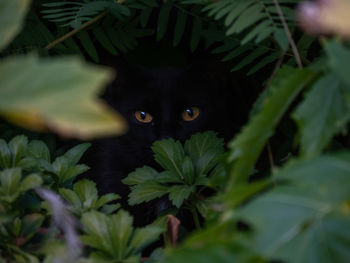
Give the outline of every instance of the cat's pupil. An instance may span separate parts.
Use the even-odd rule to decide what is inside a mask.
[[[146,112],[142,111],[140,111],[140,118],[143,120],[145,120],[146,116]]]
[[[186,111],[189,117],[193,117],[194,113],[192,108],[188,108],[187,110],[186,108]]]

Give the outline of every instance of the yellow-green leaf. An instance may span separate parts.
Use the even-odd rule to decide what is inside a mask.
[[[25,127],[37,130],[51,129],[66,137],[76,137],[84,139],[106,135],[121,134],[127,129],[124,119],[118,114],[114,112],[103,103],[97,99],[99,91],[106,83],[112,79],[113,73],[106,68],[85,64],[76,58],[64,58],[52,60],[39,60],[33,55],[24,57],[15,57],[6,59],[0,63],[0,113],[13,122]]]

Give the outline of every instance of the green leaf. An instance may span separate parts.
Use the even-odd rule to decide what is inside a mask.
[[[166,140],[156,141],[151,147],[155,155],[154,155],[156,162],[160,164],[164,169],[169,170],[175,172],[180,179],[183,179],[182,168],[182,164],[184,157],[185,159],[185,154],[182,146],[180,142],[179,141],[175,141],[172,139],[168,139]]]
[[[118,53],[109,39],[106,35],[104,31],[99,27],[95,28],[94,28],[92,32],[99,43],[109,52],[114,55],[117,55]]]
[[[87,235],[82,236],[81,239],[85,244],[97,249],[104,251],[108,251],[109,252],[114,250],[113,245],[111,242],[111,230],[109,226],[109,222],[110,220],[108,216],[99,212],[95,211],[91,211],[83,214],[81,220]]]
[[[152,12],[152,8],[148,8],[146,9],[142,9],[140,16],[140,23],[143,29],[144,28],[145,28],[149,20],[150,16]]]
[[[59,179],[61,184],[64,184],[65,182],[74,180],[77,176],[89,170],[89,167],[83,164],[82,164],[71,167],[66,170],[63,170],[63,171],[60,175]]]
[[[186,156],[185,157],[182,166],[182,170],[184,178],[184,182],[189,185],[191,185],[194,183],[195,175],[194,167],[192,161],[190,157]]]
[[[193,21],[192,34],[190,45],[192,53],[194,51],[195,51],[198,46],[200,40],[202,27],[202,21],[200,18],[196,17],[195,17]]]
[[[108,203],[119,199],[121,197],[118,194],[110,193],[104,195],[99,198],[96,204],[96,207],[97,209],[103,206]]]
[[[154,180],[157,176],[158,172],[152,168],[148,166],[145,166],[141,168],[138,168],[133,172],[129,174],[126,178],[122,180],[123,183],[129,185],[134,185]]]
[[[274,37],[280,46],[282,50],[287,50],[289,45],[289,42],[286,33],[284,29],[279,29],[274,32]]]
[[[24,155],[27,149],[28,139],[27,137],[23,135],[21,135],[14,137],[8,144],[8,146],[12,154],[12,166],[16,166],[22,158]]]
[[[4,49],[14,38],[20,31],[26,14],[29,8],[30,4],[30,0],[2,0],[0,4],[0,36],[1,34],[0,42],[0,50]]]
[[[223,139],[219,139],[214,132],[208,131],[203,133],[199,133],[192,135],[190,139],[185,142],[184,148],[186,153],[190,156],[195,167],[196,175],[199,176],[207,173],[214,167],[217,162],[217,158],[224,152],[224,146]]]
[[[97,190],[96,185],[95,183],[91,181],[86,179],[82,179],[75,183],[73,189],[74,191],[78,196],[84,208],[94,208],[96,203],[97,203],[98,198],[98,194]]]
[[[169,17],[170,12],[173,5],[173,1],[171,0],[169,0],[162,4],[162,5],[159,12],[157,28],[157,35],[156,37],[157,41],[161,40],[164,36],[166,32],[168,23]]]
[[[336,75],[337,74],[349,87],[350,85],[350,78],[348,70],[347,70],[350,65],[350,53],[349,49],[347,49],[340,43],[336,41],[329,41],[325,43],[324,47],[328,57],[330,58],[326,61],[328,61],[329,65]]]
[[[99,57],[95,47],[91,39],[89,33],[88,35],[87,31],[80,31],[80,32],[76,34],[77,38],[79,39],[81,44],[84,48],[87,53],[92,59],[94,62],[99,63]]]
[[[192,193],[196,190],[195,189],[193,186],[181,185],[174,185],[169,188],[169,200],[172,201],[173,205],[175,205],[178,209],[183,203],[190,195]]]
[[[3,200],[8,202],[12,202],[19,196],[20,192],[19,186],[22,175],[21,169],[17,168],[10,168],[12,169],[7,169],[0,172],[0,200]]]
[[[78,163],[82,156],[91,145],[90,143],[83,143],[74,147],[67,151],[64,155],[67,159],[69,163],[70,166],[76,165]]]
[[[11,156],[11,152],[5,140],[1,139],[0,140],[0,168],[4,169],[6,168],[10,168],[11,166],[11,160],[12,160]]]
[[[48,162],[50,162],[50,152],[48,148],[45,143],[39,140],[32,140],[28,145],[27,152],[27,156],[29,156],[38,159],[42,159]]]
[[[254,229],[254,235],[249,245],[253,249],[267,258],[280,260],[293,263],[349,262],[350,258],[349,247],[350,222],[348,214],[348,201],[350,197],[350,183],[349,179],[350,153],[331,156],[323,156],[309,160],[303,160],[290,162],[275,175],[277,179],[288,180],[288,184],[279,185],[235,212],[238,218],[242,219]]]
[[[82,203],[77,194],[73,191],[69,189],[63,188],[61,188],[58,190],[60,195],[68,202],[73,206],[74,210],[74,212],[79,213],[82,209]]]
[[[285,67],[277,72],[277,74],[271,85],[271,94],[265,101],[262,110],[251,119],[247,126],[245,126],[239,134],[229,143],[230,153],[227,160],[232,163],[233,162],[229,181],[227,187],[227,192],[231,191],[237,183],[243,183],[247,180],[252,168],[267,140],[273,133],[274,129],[289,106],[302,89],[315,75],[309,70],[298,70]]]
[[[129,214],[129,213],[123,210],[119,210],[116,214],[110,216],[110,220],[108,225],[110,231],[111,241],[114,251],[113,250],[114,257],[119,258],[125,258],[127,252],[127,248],[129,240],[131,236],[133,229],[132,227],[133,219]]]
[[[32,189],[41,185],[43,182],[42,178],[39,175],[35,174],[31,174],[27,176],[21,181],[19,188],[21,192],[28,191],[26,190]]]
[[[134,233],[129,247],[131,250],[133,254],[139,253],[144,248],[149,244],[158,239],[160,234],[164,232],[164,229],[159,227],[153,226],[150,225],[143,228],[137,229],[136,229]]]
[[[164,186],[161,185],[155,182],[149,181],[144,183],[131,187],[131,192],[129,195],[128,203],[131,205],[139,204],[143,202],[147,202],[149,201],[167,194],[168,190],[168,187]]]
[[[345,86],[334,73],[328,73],[317,81],[312,88],[307,94],[304,100],[292,115],[298,125],[301,136],[301,155],[308,158],[320,154],[326,145],[327,146],[333,136],[344,128],[350,117],[350,101],[345,100],[346,97],[350,96],[350,89],[345,87]]]
[[[182,38],[185,28],[186,21],[187,15],[185,12],[180,9],[178,9],[177,19],[176,22],[175,26],[174,31],[173,45],[176,46],[178,45]]]
[[[120,116],[115,114],[104,105],[97,101],[97,92],[112,76],[111,72],[96,66],[88,65],[84,64],[75,58],[62,58],[53,60],[45,59],[39,61],[36,57],[31,55],[23,57],[14,57],[2,60],[0,64],[0,112],[11,121],[23,126],[33,129],[40,130],[44,130],[48,127],[66,136],[77,137],[85,139],[97,136],[120,133],[125,132],[125,122]]]
[[[153,180],[157,182],[162,184],[163,183],[183,183],[183,180],[180,179],[177,175],[177,174],[171,171],[164,171],[160,173],[153,179]]]

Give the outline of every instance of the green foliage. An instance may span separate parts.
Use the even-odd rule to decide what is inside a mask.
[[[198,204],[200,189],[209,185],[209,179],[215,174],[213,169],[218,165],[218,159],[224,151],[222,139],[217,138],[214,132],[209,131],[204,133],[195,134],[187,141],[183,147],[180,142],[170,139],[158,141],[153,144],[152,149],[155,154],[155,160],[165,171],[158,172],[152,168],[147,166],[140,168],[129,174],[127,178],[123,179],[123,183],[131,185],[131,192],[129,196],[129,204],[133,205],[149,201],[168,194],[169,200],[179,209],[185,202],[188,209],[193,209]]]
[[[92,259],[100,261],[131,262],[139,262],[140,258],[139,252],[150,243],[157,239],[159,235],[164,231],[161,228],[153,226],[148,226],[143,228],[133,229],[132,226],[132,217],[127,212],[120,210],[119,212],[113,215],[106,215],[95,211],[84,213],[82,217],[82,221],[86,234],[82,236],[82,241],[87,245],[95,249],[90,255]]]

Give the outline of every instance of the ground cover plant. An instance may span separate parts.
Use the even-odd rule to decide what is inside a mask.
[[[152,147],[155,159],[163,170],[156,170],[150,167],[139,167],[123,181],[132,187],[128,203],[132,205],[166,196],[175,206],[171,216],[162,216],[149,226],[133,228],[133,219],[118,203],[118,194],[98,195],[95,183],[83,177],[88,167],[78,162],[90,144],[84,143],[60,154],[41,140],[33,140],[21,134],[0,138],[0,262],[274,262],[350,262],[350,218],[350,157],[347,127],[350,116],[350,51],[348,43],[350,22],[347,14],[350,6],[347,0],[306,2],[295,0],[232,0],[210,1],[203,0],[47,1],[3,0],[0,4],[0,113],[7,121],[38,131],[54,131],[62,136],[88,139],[103,135],[122,134],[125,130],[125,122],[98,99],[99,89],[111,79],[113,74],[109,69],[84,63],[78,54],[88,56],[90,60],[99,61],[98,44],[111,54],[126,53],[137,46],[139,39],[152,36],[157,40],[170,39],[174,46],[185,45],[192,51],[200,48],[222,56],[222,61],[232,66],[230,70],[253,76],[269,69],[247,122],[225,147],[214,132],[195,134],[183,144],[172,139],[155,142]],[[175,217],[182,208],[191,212],[196,230],[177,239],[179,232]],[[146,258],[141,254],[150,243],[163,239],[165,245],[154,249]],[[6,134],[11,129],[7,124],[1,134]],[[202,194],[209,189],[210,195]]]

